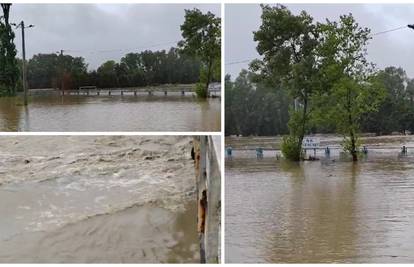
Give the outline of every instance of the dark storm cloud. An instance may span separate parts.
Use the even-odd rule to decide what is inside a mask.
[[[76,56],[83,56],[91,69],[95,69],[106,60],[112,59],[117,61],[127,52],[138,52],[147,48],[152,50],[167,49],[172,46],[177,46],[173,42],[181,39],[180,25],[184,22],[184,9],[198,8],[204,12],[210,11],[220,17],[220,4],[201,4],[197,5],[183,4],[120,4],[116,5],[110,4],[12,4],[10,15],[10,22],[19,22],[24,19],[26,25],[32,24],[36,26],[26,30],[26,51],[28,59],[38,53],[48,53],[57,52],[63,49],[65,54]],[[21,31],[16,31],[15,42],[21,57]],[[119,49],[125,49],[122,51],[113,51]]]
[[[306,11],[310,14],[318,21],[323,21],[327,18],[331,20],[337,20],[341,14],[345,14],[352,13],[361,26],[370,28],[372,33],[380,32],[409,24],[414,24],[414,4],[408,4],[310,4],[286,4],[296,15],[302,10]],[[226,45],[225,49],[226,63],[244,60],[258,57],[257,53],[255,49],[256,45],[253,41],[252,32],[258,29],[261,22],[260,20],[261,10],[259,5],[240,5],[233,4],[225,6],[225,23]],[[407,74],[414,79],[414,31],[407,28],[401,30],[375,36],[370,42],[368,49],[368,59],[377,65],[378,68],[383,68],[387,66],[400,66],[405,69]],[[237,76],[239,72],[242,68],[247,68],[247,63],[242,64],[226,65],[226,73],[230,73],[233,78]]]

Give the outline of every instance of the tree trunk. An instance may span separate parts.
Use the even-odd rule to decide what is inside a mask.
[[[301,159],[302,145],[303,140],[305,135],[307,119],[307,114],[308,100],[308,96],[306,92],[304,95],[304,104],[303,109],[301,130],[298,137],[298,144],[299,148],[298,149],[298,153],[299,153],[297,157],[299,160]]]
[[[205,86],[206,97],[208,95],[208,91],[209,85],[211,78],[211,71],[213,60],[211,59],[208,64],[207,74],[207,78]]]
[[[352,160],[355,161],[353,162],[358,161],[357,153],[356,148],[356,143],[355,136],[353,132],[353,130],[350,131],[351,143],[351,150]]]
[[[348,88],[347,100],[347,104],[348,120],[348,124],[350,128],[350,132],[351,150],[350,152],[352,156],[352,161],[354,162],[358,161],[356,146],[356,137],[353,128],[353,123],[351,105],[351,98],[350,94],[351,94],[350,90]]]

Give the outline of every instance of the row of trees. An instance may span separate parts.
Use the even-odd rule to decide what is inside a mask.
[[[226,103],[225,107],[226,117],[226,135],[259,136],[265,136],[284,135],[289,134],[288,124],[290,116],[289,110],[294,107],[295,101],[284,88],[274,88],[268,87],[253,79],[254,74],[246,70],[242,70],[239,75],[234,81],[231,81],[230,76],[226,76],[225,81],[225,91]],[[392,67],[388,67],[383,70],[378,71],[377,76],[378,81],[385,90],[383,100],[376,110],[364,113],[360,123],[362,132],[374,133],[380,135],[395,133],[405,134],[409,131],[414,134],[414,79],[410,79],[402,68]],[[309,127],[309,133],[335,133],[336,130],[335,125],[332,121],[312,121]]]
[[[39,54],[34,56],[28,62],[28,78],[29,88],[75,88],[86,85],[94,85],[105,88],[119,87],[145,86],[172,83],[196,83],[199,79],[199,72],[201,64],[198,59],[179,53],[179,49],[172,48],[168,51],[145,51],[138,53],[127,53],[118,63],[112,60],[104,62],[97,70],[88,71],[87,65],[82,57],[73,57],[69,55],[45,54]]]
[[[145,86],[162,84],[189,83],[197,83],[197,94],[202,97],[207,97],[209,83],[213,81],[220,81],[221,52],[221,20],[210,12],[204,14],[196,8],[192,10],[185,10],[185,20],[181,28],[183,40],[178,43],[178,48],[172,48],[168,51],[145,51],[138,53],[128,53],[118,62],[111,60],[104,63],[96,70],[89,71],[84,58],[60,54],[38,54],[29,60],[27,66],[29,88],[48,88],[73,89],[85,85],[94,85],[105,88],[119,87]],[[14,43],[14,33],[8,22],[9,12],[11,4],[1,4],[3,11],[3,15],[0,19],[0,95],[14,95],[17,90],[21,90],[21,71],[22,61],[16,58],[16,49]]]
[[[272,104],[271,96],[275,99],[271,112],[264,114],[265,123],[270,122],[272,126],[256,126],[256,132],[269,134],[269,128],[282,133],[289,132],[288,136],[283,139],[282,152],[288,158],[296,161],[302,158],[302,141],[305,135],[316,130],[327,131],[334,131],[344,136],[343,146],[352,156],[353,161],[358,160],[359,141],[358,134],[361,130],[376,126],[374,121],[379,119],[378,114],[386,101],[392,103],[393,108],[403,108],[391,94],[394,86],[387,87],[388,78],[392,79],[394,67],[378,72],[366,59],[366,46],[371,37],[370,29],[360,27],[351,14],[341,16],[337,22],[327,20],[323,23],[314,22],[313,18],[303,10],[299,15],[294,15],[283,5],[272,6],[262,5],[262,23],[259,29],[254,32],[254,39],[257,43],[257,50],[262,59],[251,62],[249,74],[242,73],[232,86],[230,83],[230,91],[226,88],[226,104],[231,104],[227,108],[231,117],[227,120],[237,121],[234,115],[232,102],[227,102],[236,95],[235,88],[246,86],[246,81],[251,81],[251,97],[256,100],[261,98],[259,111]],[[242,131],[242,127],[236,122],[229,131]],[[406,104],[405,93],[397,98]],[[262,94],[270,89],[270,100]],[[283,115],[282,119],[272,115],[271,113]],[[287,129],[282,127],[288,118]],[[407,129],[408,123],[402,128]],[[244,88],[239,91],[249,91]],[[384,112],[390,111],[384,107]]]

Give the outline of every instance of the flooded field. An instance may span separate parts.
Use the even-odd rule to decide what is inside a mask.
[[[249,145],[247,139],[225,141],[235,146],[239,140],[247,150],[235,150],[233,159],[226,161],[226,236],[226,262],[323,263],[341,262],[346,263],[414,263],[414,203],[414,137],[383,137],[365,138],[364,143],[368,145],[369,152],[360,162],[354,163],[340,157],[339,142],[340,138],[330,137],[320,139],[323,144],[329,143],[333,150],[329,158],[318,151],[320,161],[293,163],[276,159],[275,154],[281,152],[276,150],[266,151],[262,160],[256,160],[254,151],[248,150],[258,144]],[[399,155],[401,145],[409,146],[408,155]]]
[[[117,96],[56,96],[31,96],[28,107],[23,107],[21,98],[0,98],[0,131],[220,131],[221,119],[220,111],[222,102],[218,99],[199,100],[195,97],[174,95],[162,96],[155,95],[151,96],[144,95],[136,96],[131,95]]]
[[[190,155],[192,137],[110,136],[24,136],[18,137],[2,136],[0,142],[0,262],[109,262],[113,263],[172,262],[199,262],[199,250],[196,221],[197,215],[195,190],[194,165]]]

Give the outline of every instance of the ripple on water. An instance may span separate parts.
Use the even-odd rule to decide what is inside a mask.
[[[248,155],[234,158],[226,163],[226,261],[231,262],[399,262],[413,262],[414,239],[414,157],[397,158],[398,149],[393,152],[370,153],[368,157],[356,164],[347,161],[290,163],[267,157],[257,161],[252,153],[240,151],[239,155]]]

